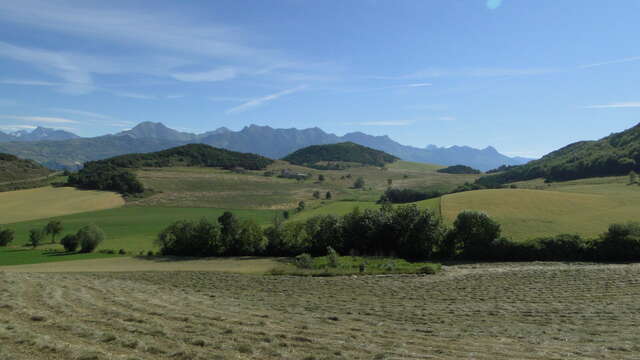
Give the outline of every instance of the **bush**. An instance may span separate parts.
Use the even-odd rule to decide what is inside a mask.
[[[160,253],[163,255],[188,256],[217,256],[222,254],[226,251],[226,247],[221,235],[220,226],[205,219],[198,221],[177,221],[170,225],[161,232],[156,240],[156,244],[160,247]]]
[[[44,233],[42,229],[35,229],[35,228],[30,230],[29,236],[29,240],[28,244],[32,246],[34,248],[41,244],[42,240],[44,236]]]
[[[71,234],[64,236],[60,241],[61,244],[67,252],[74,252],[78,249],[79,245],[79,241],[78,237],[74,234]]]
[[[333,268],[337,268],[339,265],[339,260],[340,256],[339,255],[331,246],[327,247],[327,252],[328,266]]]
[[[604,233],[596,244],[596,251],[598,260],[611,261],[635,261],[640,259],[640,223],[635,222],[631,222],[626,224],[611,224],[608,231]]]
[[[0,246],[6,246],[14,240],[15,233],[14,230],[10,229],[0,229]]]
[[[362,177],[358,177],[355,181],[353,185],[354,188],[357,189],[361,189],[365,187],[365,181]]]
[[[299,255],[295,257],[294,264],[298,267],[304,269],[309,269],[313,268],[313,259],[310,254],[306,253],[304,253]]]
[[[89,253],[94,251],[97,247],[106,237],[104,232],[100,228],[95,225],[87,225],[79,230],[75,236],[76,236],[79,243],[81,253]]]
[[[444,246],[453,250],[454,256],[460,249],[464,258],[477,260],[482,259],[491,259],[491,244],[500,237],[501,231],[500,225],[483,213],[474,211],[463,211],[457,217],[454,223],[454,227],[445,240],[450,243]]]

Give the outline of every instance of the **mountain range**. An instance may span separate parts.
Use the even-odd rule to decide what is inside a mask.
[[[67,140],[77,138],[79,138],[79,136],[67,131],[42,127],[38,127],[32,130],[21,130],[9,133],[0,132],[0,142],[11,142],[9,141],[26,142],[48,140],[54,141]]]
[[[343,142],[351,142],[389,153],[404,160],[445,165],[465,165],[482,170],[488,170],[504,165],[517,165],[525,163],[531,159],[512,158],[502,154],[492,147],[477,149],[466,146],[439,147],[432,145],[422,148],[403,145],[386,136],[374,136],[358,132],[349,133],[341,136],[325,132],[319,128],[297,129],[275,129],[268,126],[250,125],[239,131],[233,131],[223,127],[216,130],[198,134],[183,132],[168,128],[161,123],[143,122],[131,129],[115,134],[89,138],[81,138],[67,132],[66,139],[24,140],[28,137],[18,136],[21,140],[17,140],[15,135],[7,140],[0,135],[0,151],[35,160],[46,166],[56,169],[67,168],[79,168],[85,161],[98,160],[122,154],[151,152],[191,143],[203,143],[216,147],[241,152],[252,153],[276,159],[281,158],[299,149],[312,145],[332,144]]]

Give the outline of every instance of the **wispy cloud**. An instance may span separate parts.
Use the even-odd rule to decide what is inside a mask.
[[[245,102],[251,99],[240,97],[220,96],[212,96],[207,98],[210,100],[216,102]]]
[[[640,101],[638,102],[625,102],[615,103],[596,105],[592,105],[586,106],[583,108],[594,109],[615,108],[640,108]]]
[[[559,71],[559,69],[553,68],[511,68],[489,67],[476,67],[474,68],[461,68],[457,69],[441,68],[428,68],[411,73],[392,76],[373,76],[372,79],[391,80],[403,80],[437,78],[448,77],[499,77],[522,76],[546,74]]]
[[[0,130],[9,131],[29,130],[33,130],[33,129],[37,128],[37,126],[31,125],[0,125]]]
[[[410,125],[414,123],[413,121],[366,121],[364,122],[354,122],[344,124],[347,125],[368,126],[406,126]]]
[[[61,86],[62,84],[60,83],[52,82],[37,80],[30,80],[10,79],[6,79],[4,80],[0,80],[0,84],[14,85],[29,86]]]
[[[93,112],[81,110],[65,108],[52,108],[49,110],[60,112],[76,115],[92,118],[104,120],[113,120],[114,118],[110,116]]]
[[[215,69],[203,72],[185,73],[178,73],[172,74],[172,77],[178,80],[188,82],[215,82],[227,80],[235,78],[237,75],[237,70],[231,67],[225,67],[221,68]]]
[[[110,91],[112,94],[121,97],[136,99],[147,100],[153,100],[158,98],[156,97],[158,96],[145,94],[128,92],[114,91]]]
[[[228,114],[232,114],[246,111],[253,108],[260,106],[264,104],[275,100],[283,96],[289,95],[303,90],[307,86],[300,86],[295,88],[282,91],[276,93],[261,97],[250,100],[240,105],[227,110],[226,113]]]
[[[583,68],[581,69],[588,68],[597,67],[607,65],[632,62],[640,61],[640,56],[634,56],[636,57],[631,57],[613,60],[596,63],[588,64],[579,66],[579,68]]]
[[[38,123],[79,123],[79,121],[74,120],[66,118],[56,117],[31,116],[4,115],[0,115],[0,119],[16,120],[20,121]]]

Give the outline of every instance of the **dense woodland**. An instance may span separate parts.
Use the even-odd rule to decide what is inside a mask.
[[[46,176],[50,174],[50,170],[40,165],[34,161],[30,160],[21,159],[13,155],[0,153],[0,183],[26,180]]]
[[[483,177],[477,180],[478,183],[487,186],[494,186],[511,182],[528,180],[536,178],[544,178],[550,181],[561,181],[592,177],[625,175],[632,171],[640,172],[640,123],[634,127],[622,132],[613,134],[597,141],[584,141],[575,143],[553,152],[538,160],[532,161],[524,165],[505,168],[504,171]]]
[[[439,169],[436,171],[440,173],[455,174],[481,174],[481,171],[468,166],[462,165],[454,165],[445,168]]]
[[[322,168],[327,167],[322,163],[333,162],[356,163],[364,165],[377,166],[382,166],[400,159],[382,151],[376,150],[350,142],[341,143],[326,145],[317,145],[311,146],[298,150],[282,159],[294,164],[315,168]]]

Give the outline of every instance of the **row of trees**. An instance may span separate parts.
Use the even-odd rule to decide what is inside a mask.
[[[82,253],[86,253],[93,252],[97,247],[105,238],[105,234],[100,228],[95,225],[87,225],[78,230],[75,234],[68,234],[61,239],[60,244],[69,252],[74,252],[78,250]],[[52,220],[46,224],[43,228],[34,228],[29,230],[29,237],[27,245],[31,246],[35,248],[44,242],[45,236],[49,235],[52,244],[56,242],[56,237],[62,232],[64,228],[60,220]],[[0,229],[0,246],[8,246],[15,238],[15,232],[11,229]]]
[[[204,219],[197,221],[179,221],[169,226],[159,234],[157,241],[163,255],[190,256],[235,256],[248,255],[293,256],[306,253],[316,256],[326,255],[327,247],[344,254],[383,256],[396,256],[411,260],[444,259],[486,260],[497,261],[540,260],[624,261],[640,259],[640,224],[612,224],[608,231],[597,239],[586,240],[577,235],[562,235],[523,242],[515,242],[501,236],[501,228],[498,223],[483,213],[468,211],[460,213],[451,228],[444,227],[438,216],[429,210],[422,210],[413,205],[395,207],[384,205],[379,209],[361,211],[357,209],[343,216],[326,215],[314,217],[304,222],[284,222],[277,217],[271,226],[263,229],[251,220],[240,221],[231,212],[226,212],[214,222]]]

